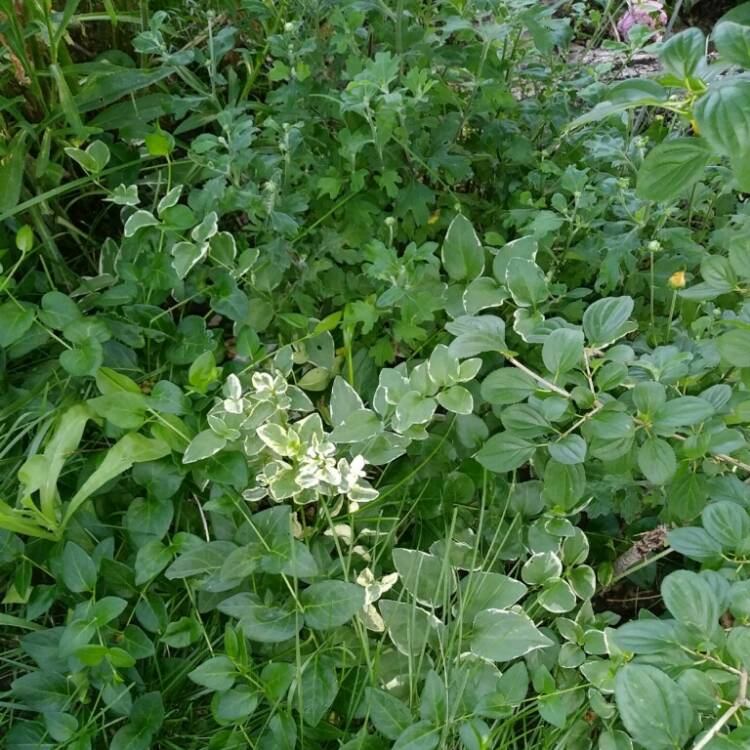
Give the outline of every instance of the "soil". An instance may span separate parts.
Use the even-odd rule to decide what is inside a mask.
[[[686,2],[685,5],[691,7],[687,11],[683,9],[680,15],[681,25],[686,27],[693,26],[698,26],[706,33],[710,32],[715,24],[725,13],[739,5],[743,4],[746,0],[698,0],[692,3]]]

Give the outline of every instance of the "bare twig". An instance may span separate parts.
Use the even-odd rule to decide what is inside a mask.
[[[199,499],[194,494],[193,499],[197,507],[201,520],[207,543],[211,541],[210,536],[207,520]]]
[[[559,440],[567,436],[573,432],[584,423],[594,416],[603,408],[604,404],[598,400],[593,409],[577,420],[573,425],[560,435]]]
[[[568,399],[572,399],[572,395],[567,391],[542,377],[527,367],[514,357],[506,355],[506,359],[514,366],[526,374],[546,388]]]
[[[740,708],[745,706],[747,702],[748,676],[747,670],[743,669],[740,676],[740,684],[738,694],[734,702],[693,747],[693,750],[703,750],[718,734]]]
[[[639,539],[625,552],[617,558],[614,564],[614,571],[615,575],[620,575],[629,570],[635,565],[647,558],[650,553],[660,550],[666,546],[666,542],[668,527],[665,525],[661,525],[656,528],[641,535]]]

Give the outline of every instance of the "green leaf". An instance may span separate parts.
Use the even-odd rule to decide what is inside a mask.
[[[253,714],[259,702],[260,696],[257,690],[249,685],[240,685],[227,691],[214,693],[211,704],[212,713],[217,722],[221,724],[233,723],[245,720]]]
[[[731,365],[737,367],[745,368],[750,366],[750,330],[738,328],[728,331],[717,338],[716,343],[719,352],[723,359]]]
[[[412,426],[426,423],[431,420],[437,405],[435,399],[429,397],[425,397],[417,391],[412,390],[404,394],[400,399],[396,407],[395,418],[393,422],[394,429],[398,432],[404,432]]]
[[[472,652],[478,656],[498,662],[504,662],[519,658],[533,651],[554,645],[552,641],[538,630],[533,622],[526,614],[500,609],[487,609],[476,614],[470,645]]]
[[[360,408],[348,413],[330,434],[329,439],[335,443],[353,443],[368,440],[382,431],[383,426],[379,417],[371,409]]]
[[[643,619],[627,622],[619,627],[612,633],[611,637],[615,645],[622,650],[639,654],[649,654],[658,653],[665,650],[675,642],[675,622],[656,619]]]
[[[164,717],[164,708],[161,693],[155,691],[144,694],[138,697],[134,702],[129,716],[131,724],[144,729],[152,733],[156,733],[161,728]]]
[[[714,590],[705,578],[698,574],[687,570],[678,570],[665,577],[661,588],[662,598],[669,612],[682,624],[695,626],[706,638],[713,637],[719,628],[719,618],[722,613],[720,603]]]
[[[8,302],[0,305],[0,347],[7,348],[20,339],[31,327],[34,321],[35,316],[35,312],[33,307],[14,302]]]
[[[660,438],[647,438],[641,446],[638,452],[638,466],[651,484],[660,485],[665,484],[674,474],[677,468],[677,461],[674,451],[667,441]]]
[[[183,454],[182,463],[187,464],[206,459],[216,454],[226,446],[227,442],[226,438],[218,435],[211,430],[205,430],[198,433],[191,441]]]
[[[477,461],[488,470],[497,473],[502,473],[517,469],[529,461],[536,449],[535,445],[512,433],[502,432],[491,437],[474,456]]]
[[[438,393],[436,398],[438,403],[449,412],[460,414],[471,414],[473,410],[473,398],[470,391],[464,387],[459,385],[449,387],[445,390]]]
[[[406,655],[422,655],[429,644],[434,645],[443,635],[443,624],[435,616],[414,604],[390,600],[381,600],[378,605],[390,637],[399,652]]]
[[[520,307],[531,307],[535,308],[548,297],[547,283],[542,269],[532,260],[513,258],[508,262],[505,282],[515,303]]]
[[[395,696],[380,689],[366,687],[365,692],[365,697],[370,719],[377,730],[387,738],[391,740],[397,739],[402,732],[411,725],[412,721],[411,711],[404,703]]]
[[[263,604],[249,604],[240,621],[240,626],[247,639],[261,643],[283,643],[296,635],[302,626],[302,619],[297,617],[296,613],[282,607],[267,606]]]
[[[163,643],[174,648],[184,648],[197,641],[202,633],[200,624],[194,617],[182,617],[175,621],[169,623],[160,640]]]
[[[11,683],[11,692],[15,698],[30,709],[41,712],[52,711],[63,712],[68,708],[71,700],[71,691],[72,686],[63,674],[49,671],[33,671],[20,676]]]
[[[539,386],[533,378],[515,367],[506,367],[491,372],[482,383],[480,390],[482,397],[491,404],[500,405],[514,404],[523,401],[535,392]]]
[[[124,230],[124,235],[126,238],[132,236],[141,229],[159,225],[158,219],[149,212],[144,210],[138,210],[131,214],[125,223]]]
[[[679,428],[691,426],[701,423],[713,415],[714,409],[710,402],[699,397],[691,396],[684,396],[667,401],[657,408],[653,416],[653,427],[658,434],[670,436],[674,434]]]
[[[697,28],[690,28],[672,36],[662,44],[659,50],[659,57],[666,72],[671,74],[682,82],[694,75],[705,54],[706,41],[703,32]]]
[[[446,329],[457,337],[449,346],[451,356],[461,359],[472,357],[485,352],[502,352],[506,351],[505,336],[505,322],[500,318],[493,315],[485,315],[481,316],[461,316],[446,325]]]
[[[96,470],[91,474],[71,500],[66,509],[61,526],[65,527],[82,503],[102,486],[137,463],[155,461],[171,452],[169,447],[159,440],[147,438],[137,433],[128,433],[106,452],[104,459]]]
[[[632,741],[628,735],[624,732],[619,730],[605,730],[600,736],[597,750],[633,750],[633,746]]]
[[[570,434],[548,445],[548,450],[551,458],[562,464],[569,465],[582,464],[585,460],[587,449],[586,443],[580,435]]]
[[[363,607],[365,602],[364,589],[358,585],[338,580],[329,580],[313,583],[301,593],[300,598],[304,613],[305,622],[308,627],[318,630],[323,630],[337,627],[347,622]]]
[[[560,614],[572,610],[575,606],[576,600],[576,596],[574,591],[569,583],[562,579],[552,579],[545,582],[543,588],[538,597],[538,603],[548,611],[556,614]]]
[[[98,416],[109,421],[113,426],[128,430],[135,430],[140,428],[145,420],[146,401],[144,396],[140,393],[121,392],[109,394],[88,400],[88,404]]]
[[[729,157],[745,153],[750,146],[750,119],[747,115],[750,110],[750,80],[734,76],[724,81],[716,82],[710,86],[708,92],[697,100],[693,112],[701,134],[718,154]]]
[[[191,364],[188,373],[188,381],[191,387],[200,393],[205,394],[210,386],[217,381],[222,371],[216,365],[216,360],[212,351],[208,350],[201,353]]]
[[[95,620],[98,627],[102,627],[115,619],[124,611],[127,606],[127,601],[122,598],[114,596],[105,596],[97,601],[92,607],[91,612]]]
[[[506,283],[507,272],[509,263],[514,259],[521,259],[531,261],[535,260],[538,249],[537,239],[532,236],[525,236],[516,239],[508,243],[502,248],[498,252],[493,262],[493,273],[496,279],[502,284]]]
[[[732,551],[738,548],[750,538],[750,516],[746,510],[734,502],[725,500],[710,503],[702,512],[701,517],[705,531],[724,549]]]
[[[171,580],[205,575],[220,570],[226,558],[235,548],[234,543],[219,540],[208,542],[197,540],[190,547],[184,550],[170,566],[165,573],[166,578]]]
[[[158,540],[154,539],[146,543],[139,549],[134,563],[135,581],[136,585],[142,585],[153,578],[169,565],[172,559],[172,551]]]
[[[152,733],[144,727],[131,724],[127,724],[117,730],[111,741],[110,750],[150,750],[151,746]]]
[[[618,671],[615,681],[615,700],[622,722],[634,740],[650,750],[671,750],[684,746],[690,736],[694,718],[694,711],[687,697],[679,685],[656,667],[640,664],[627,664]]]
[[[705,529],[697,527],[687,527],[669,530],[666,540],[673,549],[689,558],[701,561],[714,559],[721,556],[722,548],[721,544],[712,537]]]
[[[665,141],[651,150],[644,160],[638,172],[637,181],[637,195],[643,199],[657,201],[666,201],[684,193],[703,176],[706,167],[712,156],[712,151],[705,139],[694,137],[682,137]]]
[[[712,35],[715,46],[721,57],[725,60],[743,68],[750,68],[750,26],[726,20],[719,23],[714,27]]]
[[[298,698],[296,703],[301,706],[301,712],[304,722],[309,726],[317,726],[331,707],[339,689],[339,685],[331,659],[317,654],[305,664],[298,686]]]
[[[450,224],[442,246],[441,255],[443,265],[450,278],[455,281],[469,281],[481,275],[484,268],[484,250],[471,222],[461,214],[457,214]]]
[[[179,278],[184,279],[192,268],[204,259],[208,253],[209,245],[206,243],[200,245],[193,242],[186,241],[182,241],[174,244],[171,249],[171,253],[173,257],[172,266]]]
[[[222,691],[230,689],[233,685],[237,676],[237,672],[234,665],[228,657],[222,655],[210,658],[201,664],[200,666],[188,673],[188,677],[195,683],[211,690]]]
[[[66,542],[62,558],[62,579],[68,589],[79,594],[86,591],[93,591],[96,583],[97,575],[97,567],[91,558],[80,546],[73,542]]]
[[[439,745],[441,736],[441,731],[433,726],[431,722],[424,721],[420,721],[406,729],[400,734],[393,746],[392,750],[433,750]]]
[[[60,355],[59,360],[61,365],[67,372],[76,377],[81,377],[89,375],[94,375],[101,365],[103,360],[103,353],[101,343],[95,339],[92,338],[76,344],[73,348],[63,351]]]
[[[348,416],[354,412],[364,409],[364,405],[360,397],[353,387],[342,377],[336,376],[333,383],[331,391],[330,405],[331,421],[334,427],[338,427],[343,424]]]
[[[19,129],[7,145],[6,156],[0,165],[0,184],[3,188],[0,192],[0,214],[10,214],[19,202],[22,188],[25,163],[27,152],[26,141],[30,131],[25,129]]]
[[[459,585],[460,599],[463,615],[467,621],[472,621],[479,611],[487,609],[506,609],[517,603],[527,593],[527,588],[522,582],[499,573],[479,571],[472,571],[469,575],[463,578]]]
[[[417,550],[402,548],[395,548],[392,552],[393,561],[402,583],[407,590],[419,603],[434,606],[440,606],[452,595],[456,587],[456,582],[450,567],[442,558]]]
[[[635,329],[636,325],[628,319],[633,310],[634,304],[633,299],[628,296],[614,298],[610,297],[599,299],[587,307],[583,315],[583,329],[590,346],[596,348],[606,347]]]
[[[78,721],[75,716],[66,713],[54,712],[49,712],[44,715],[45,724],[50,735],[54,739],[58,742],[66,742],[72,739],[78,728]]]
[[[557,376],[578,366],[583,361],[584,335],[579,329],[560,328],[553,331],[546,337],[542,350],[542,357],[545,365],[550,372]]]

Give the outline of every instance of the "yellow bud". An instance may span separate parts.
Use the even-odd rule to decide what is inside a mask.
[[[686,276],[685,271],[677,271],[669,277],[668,284],[673,289],[681,289],[685,287],[686,283]]]
[[[696,136],[700,134],[700,130],[697,122],[694,118],[690,120],[690,121],[693,132]]]
[[[430,225],[434,224],[439,220],[440,216],[440,209],[436,209],[430,216],[428,220],[428,224]]]

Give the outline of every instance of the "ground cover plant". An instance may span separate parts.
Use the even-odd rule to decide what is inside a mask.
[[[750,4],[740,4],[707,28],[683,28],[679,10],[698,12],[697,3],[371,0],[250,0],[184,3],[0,1],[0,627],[0,744],[4,748],[427,750],[733,750],[750,747],[750,222],[745,191],[750,189]],[[637,60],[655,55],[657,73],[638,76]]]

